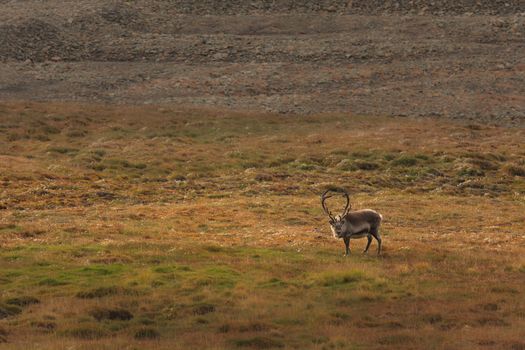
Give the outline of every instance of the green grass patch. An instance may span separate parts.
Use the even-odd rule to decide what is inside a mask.
[[[111,286],[107,287],[100,287],[79,292],[75,295],[79,298],[84,299],[91,299],[100,298],[104,297],[117,295],[123,292],[121,291],[124,291],[120,288],[115,286]]]
[[[118,159],[112,158],[114,159],[104,159],[100,165],[106,168],[117,170],[122,169],[137,169],[142,170],[147,168],[147,164],[139,162],[140,163],[134,163],[124,159]]]
[[[414,166],[418,164],[420,160],[414,156],[407,155],[403,155],[391,161],[392,166],[405,167],[410,167]]]
[[[278,278],[271,278],[270,280],[263,282],[262,282],[258,285],[263,288],[267,288],[271,289],[278,288],[285,288],[289,286],[289,283],[282,280]]]
[[[88,313],[98,321],[107,320],[117,320],[126,321],[130,320],[134,317],[132,313],[126,309],[118,308],[103,308],[99,307],[92,310]]]
[[[322,273],[314,277],[315,282],[319,284],[324,287],[335,287],[343,285],[354,285],[369,279],[364,272],[356,270],[352,271],[340,272],[328,272]]]
[[[193,279],[193,283],[198,286],[208,286],[216,288],[233,288],[240,279],[240,273],[228,267],[222,266],[208,268],[194,272],[195,278]]]
[[[14,305],[8,305],[0,303],[0,319],[2,319],[20,314],[23,310],[19,307]]]
[[[5,303],[9,305],[13,305],[23,307],[34,304],[39,304],[40,300],[39,299],[32,296],[20,296],[22,297],[18,297],[10,298],[5,300]]]
[[[525,167],[517,165],[510,164],[504,166],[503,169],[506,174],[513,176],[521,177],[525,177]]]
[[[206,303],[202,303],[204,304],[199,304],[194,306],[193,309],[193,313],[196,315],[203,315],[217,311],[215,305]]]
[[[57,286],[61,286],[69,284],[69,282],[62,279],[52,278],[45,278],[41,280],[37,283],[41,286],[50,286],[52,287]]]
[[[104,276],[115,275],[120,273],[124,271],[125,266],[120,264],[110,264],[106,265],[93,265],[86,267],[80,269],[75,273],[81,276]]]
[[[150,327],[146,328],[142,328],[136,331],[134,335],[134,338],[138,340],[150,340],[157,339],[160,337],[160,333],[155,329]]]

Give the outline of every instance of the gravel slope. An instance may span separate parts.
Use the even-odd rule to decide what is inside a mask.
[[[317,1],[139,1],[130,3],[109,1],[0,1],[0,99],[79,100],[125,103],[170,103],[294,113],[346,112],[367,115],[396,115],[441,117],[513,125],[525,125],[525,4],[521,1]]]

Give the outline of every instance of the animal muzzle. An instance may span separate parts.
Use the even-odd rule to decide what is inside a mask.
[[[342,233],[343,232],[339,231],[332,229],[333,237],[337,239],[342,238]]]

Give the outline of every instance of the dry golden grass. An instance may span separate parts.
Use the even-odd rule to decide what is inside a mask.
[[[523,282],[525,275],[525,178],[520,172],[523,167],[525,130],[449,123],[433,120],[366,118],[337,115],[291,117],[206,110],[177,109],[172,106],[127,107],[65,104],[9,103],[0,106],[0,348],[13,349],[269,349],[366,349],[525,349],[525,303]],[[319,192],[332,185],[343,185],[351,191],[353,208],[371,207],[383,213],[384,255],[375,257],[375,242],[367,256],[361,254],[365,241],[352,241],[352,257],[343,257],[343,243],[332,239],[319,204]]]

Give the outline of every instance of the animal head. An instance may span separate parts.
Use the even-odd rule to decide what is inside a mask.
[[[346,216],[349,211],[351,207],[348,193],[343,189],[337,190],[337,191],[328,189],[324,192],[321,197],[321,203],[323,208],[325,212],[329,217],[329,223],[331,227],[332,232],[335,238],[341,238],[343,233],[346,228]],[[345,197],[346,201],[345,207],[340,215],[333,215],[326,205],[326,200],[336,194],[327,194],[331,191],[341,194]]]
[[[346,216],[336,215],[334,218],[329,221],[332,233],[333,233],[334,238],[342,238],[343,234],[346,230]]]

